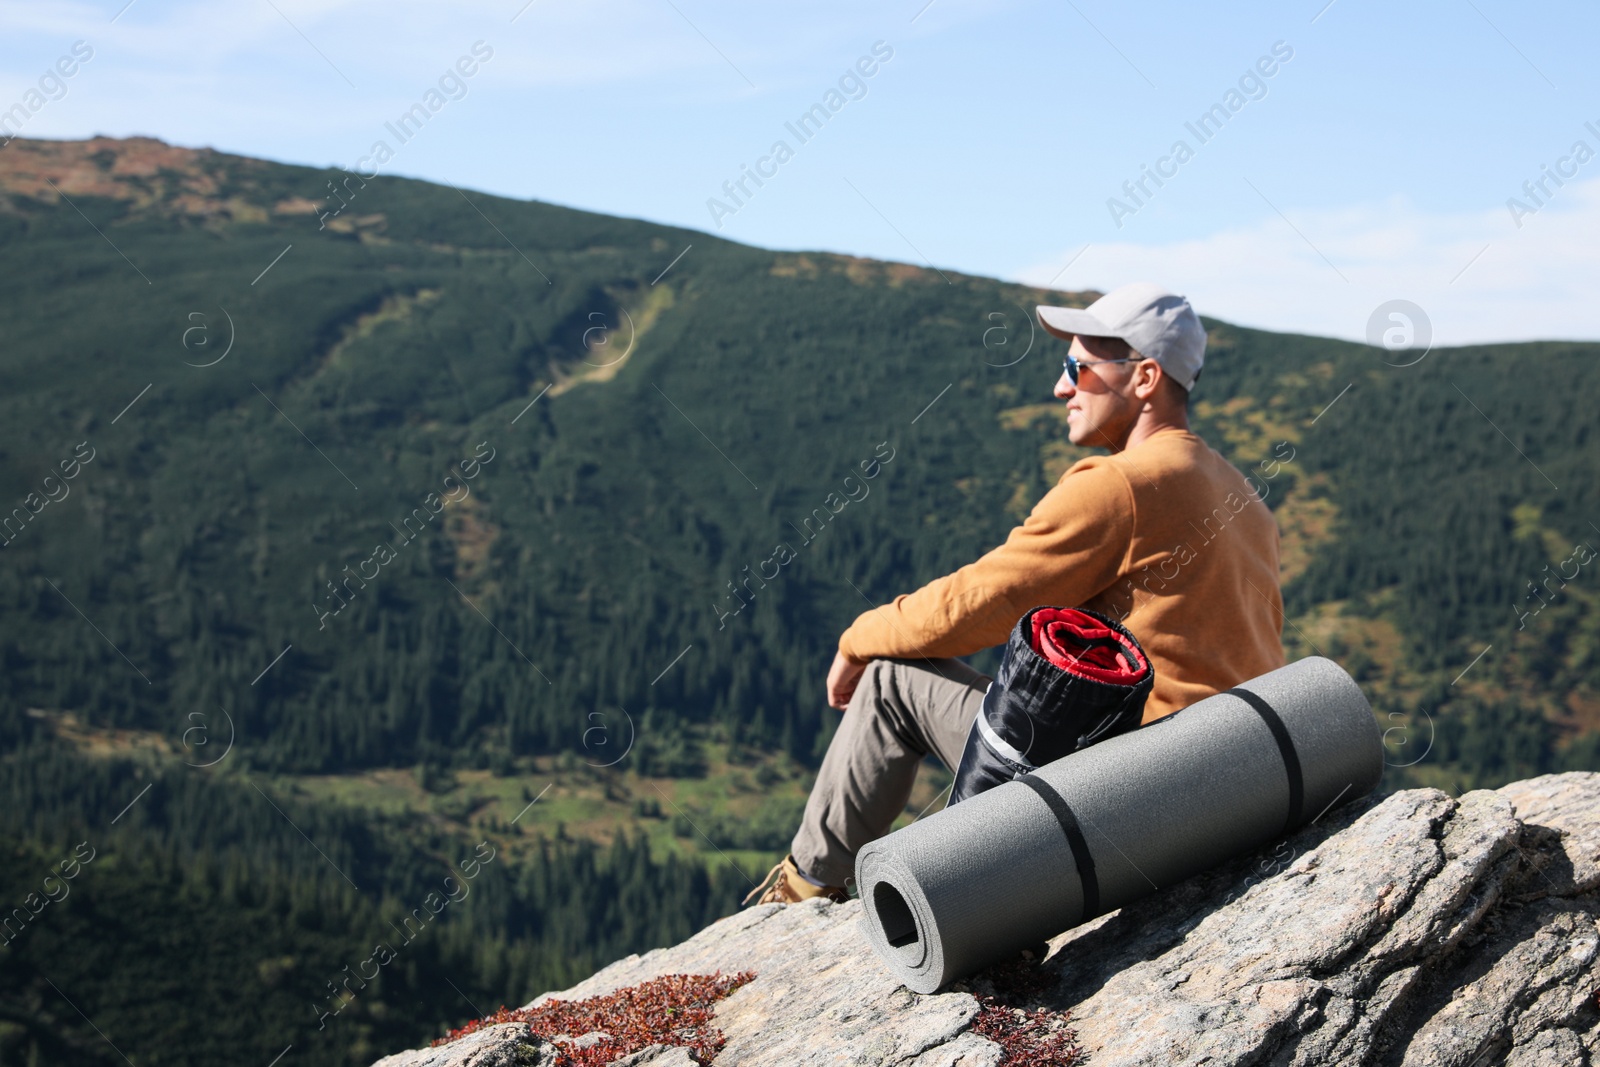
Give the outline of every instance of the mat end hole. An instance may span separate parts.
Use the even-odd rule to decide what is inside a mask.
[[[911,910],[900,892],[887,882],[880,882],[873,889],[873,906],[887,942],[893,948],[904,948],[917,945],[919,938],[919,932]]]

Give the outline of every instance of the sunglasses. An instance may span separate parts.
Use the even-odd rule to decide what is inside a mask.
[[[1079,381],[1079,372],[1081,367],[1089,367],[1106,364],[1141,362],[1143,358],[1127,358],[1111,360],[1083,361],[1069,354],[1063,362],[1064,370],[1072,384],[1077,385]]]

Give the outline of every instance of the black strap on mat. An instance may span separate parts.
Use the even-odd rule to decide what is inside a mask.
[[[1062,797],[1033,774],[1026,774],[1015,780],[1032,789],[1048,806],[1058,822],[1067,840],[1080,878],[1083,900],[1083,920],[1095,917],[1100,912],[1100,897],[1096,870],[1093,858],[1075,815]]]
[[[1304,783],[1302,769],[1288,731],[1281,718],[1271,706],[1257,694],[1240,688],[1228,689],[1225,694],[1239,698],[1251,707],[1264,721],[1277,744],[1288,778],[1289,804],[1283,832],[1287,833],[1298,825],[1301,819],[1304,800]]]

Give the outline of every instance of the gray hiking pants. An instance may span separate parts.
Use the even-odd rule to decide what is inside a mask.
[[[954,773],[990,679],[958,659],[880,659],[869,662],[826,753],[791,849],[798,868],[810,876],[831,886],[852,886],[856,852],[864,845],[887,834],[894,821],[907,805],[919,764],[931,751]]]

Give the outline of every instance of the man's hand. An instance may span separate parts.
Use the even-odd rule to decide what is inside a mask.
[[[826,685],[829,705],[842,711],[846,709],[855,690],[867,666],[867,662],[852,660],[841,653],[837,653],[829,671]]]

